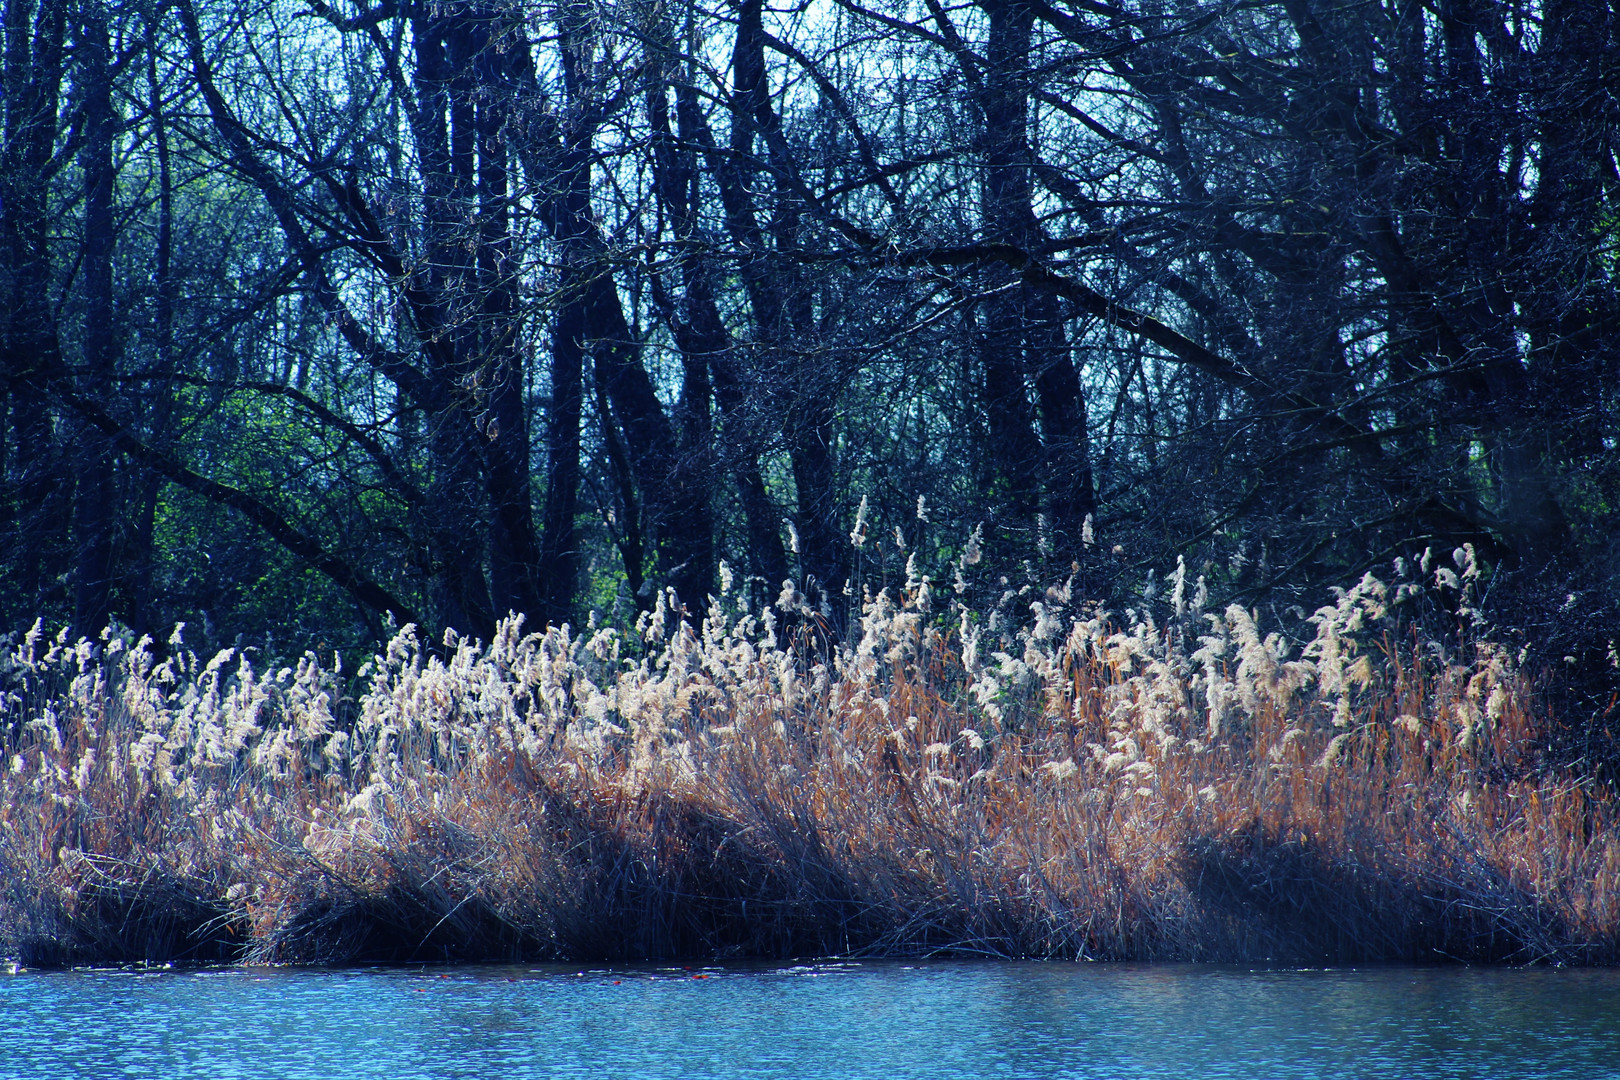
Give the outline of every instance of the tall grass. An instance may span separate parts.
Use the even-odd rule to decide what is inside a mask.
[[[1120,617],[1079,603],[1067,588],[1011,590],[983,616],[941,604],[924,578],[866,598],[849,642],[829,648],[791,588],[772,611],[723,595],[699,624],[678,620],[663,601],[632,630],[555,628],[527,636],[513,618],[487,646],[451,637],[429,650],[409,626],[353,678],[311,654],[293,666],[263,671],[229,649],[204,662],[175,637],[161,662],[149,639],[70,643],[31,632],[4,661],[6,756],[0,787],[0,950],[33,965],[128,961],[358,962],[533,957],[620,959],[919,953],[1302,962],[1422,960],[1614,962],[1620,920],[1616,803],[1592,783],[1541,761],[1534,694],[1507,654],[1483,641],[1443,646],[1403,628],[1399,606],[1419,585],[1364,579],[1315,613],[1300,649],[1238,607],[1211,613],[1179,567],[1167,591]],[[1472,556],[1462,552],[1439,584],[1467,590]]]

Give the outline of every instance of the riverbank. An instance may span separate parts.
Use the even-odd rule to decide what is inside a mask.
[[[1530,684],[1490,642],[1433,643],[1403,628],[1402,589],[1367,578],[1315,614],[1301,650],[1236,606],[1214,614],[1179,576],[1172,591],[1123,618],[1080,606],[1063,588],[1009,593],[996,612],[941,618],[926,581],[869,599],[851,643],[825,654],[810,647],[813,612],[747,610],[727,596],[699,626],[678,621],[661,605],[632,632],[553,629],[525,636],[513,620],[488,647],[453,640],[429,651],[409,627],[353,679],[316,657],[265,672],[232,650],[204,661],[175,641],[160,662],[151,642],[66,643],[31,635],[7,661],[7,758],[0,786],[0,952],[30,966],[134,962],[360,963],[538,959],[654,960],[920,954],[1315,963],[1442,960],[1589,964],[1620,960],[1620,861],[1615,800],[1591,779],[1541,760],[1544,733]]]

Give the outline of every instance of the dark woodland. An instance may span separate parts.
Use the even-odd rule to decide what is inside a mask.
[[[1616,611],[1618,143],[1616,13],[1605,3],[1000,3],[904,6],[629,3],[109,3],[14,0],[5,6],[0,211],[1,623],[159,629],[187,619],[215,639],[373,641],[391,618],[487,638],[509,610],[544,624],[648,607],[664,587],[700,613],[722,560],[769,599],[792,579],[842,628],[861,586],[894,578],[909,553],[945,567],[977,526],[992,559],[1044,580],[1079,572],[1086,593],[1117,602],[1183,555],[1221,596],[1285,607],[1308,589],[1471,541],[1491,571],[1493,616],[1552,660],[1601,669]],[[871,546],[851,540],[862,499]]]

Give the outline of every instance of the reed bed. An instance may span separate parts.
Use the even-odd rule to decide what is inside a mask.
[[[1545,762],[1533,687],[1498,646],[1467,636],[1446,646],[1412,632],[1400,612],[1418,591],[1449,588],[1465,598],[1475,570],[1469,551],[1454,564],[1390,585],[1368,576],[1314,613],[1298,647],[1238,606],[1212,612],[1182,567],[1137,609],[1116,615],[1082,603],[1069,587],[1008,589],[992,611],[971,613],[920,578],[867,597],[845,643],[832,645],[792,587],[768,610],[724,594],[693,624],[661,602],[631,629],[557,627],[529,635],[514,617],[487,646],[449,636],[429,649],[408,626],[353,677],[315,655],[263,672],[232,649],[203,661],[176,635],[165,650],[110,633],[91,643],[29,633],[3,660],[5,758],[0,785],[0,951],[30,965],[129,962],[346,963],[542,958],[620,960],[919,954],[1316,963],[1440,960],[1609,964],[1616,960],[1620,866],[1615,800],[1591,780]]]

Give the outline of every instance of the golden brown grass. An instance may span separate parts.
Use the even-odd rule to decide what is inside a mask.
[[[1316,614],[1314,640],[1297,652],[1239,608],[1205,614],[1178,572],[1174,594],[1123,620],[1075,606],[1066,589],[1011,592],[990,617],[938,612],[925,580],[866,600],[858,638],[826,655],[810,649],[803,611],[796,632],[726,596],[700,626],[676,621],[662,605],[632,632],[551,630],[525,637],[514,619],[487,648],[455,639],[430,652],[408,627],[351,682],[309,655],[294,668],[260,672],[229,650],[205,664],[179,645],[159,664],[146,643],[70,644],[31,634],[10,657],[2,731],[12,731],[0,787],[0,950],[31,964],[136,961],[334,962],[563,957],[612,959],[926,953],[1301,963],[1433,959],[1580,963],[1616,961],[1620,867],[1614,800],[1590,782],[1542,763],[1533,695],[1506,655],[1486,642],[1446,649],[1399,629],[1403,590],[1367,578]]]

